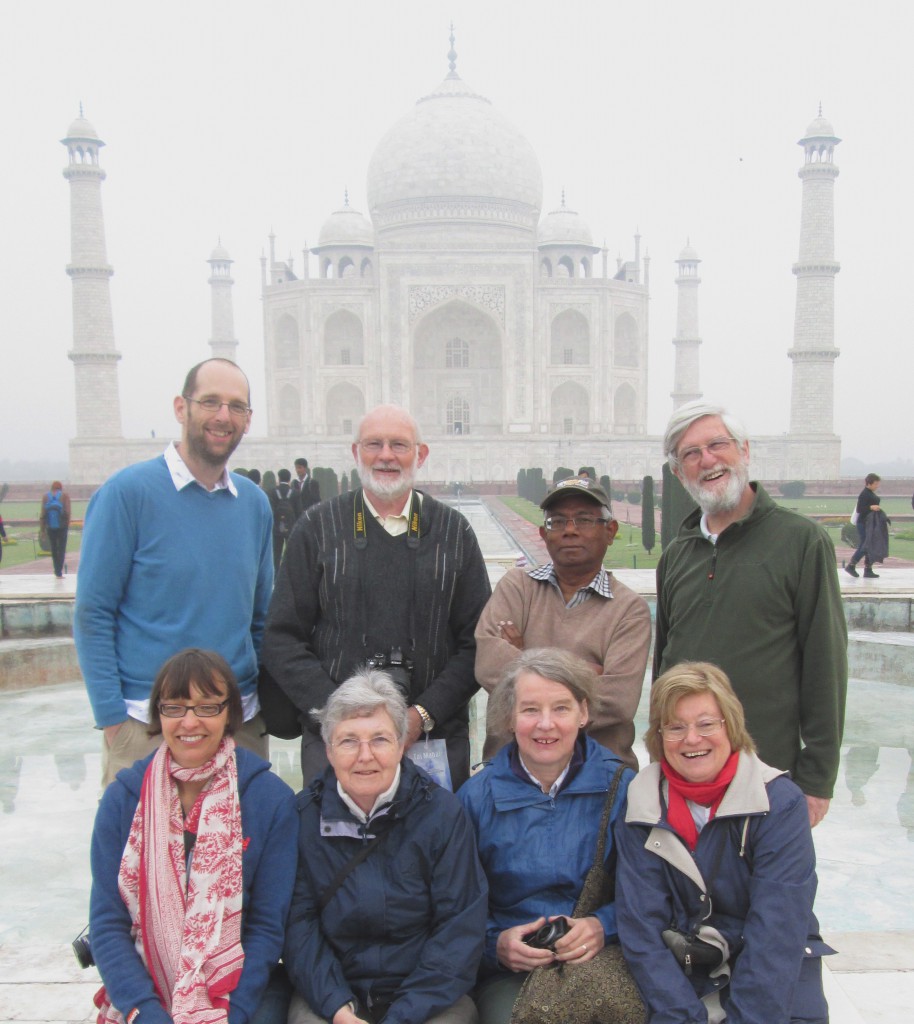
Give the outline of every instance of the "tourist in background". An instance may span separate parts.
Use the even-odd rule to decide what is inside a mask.
[[[64,573],[68,528],[71,516],[71,504],[69,495],[63,491],[62,483],[56,480],[51,483],[50,489],[42,498],[39,526],[40,531],[47,534],[52,560],[54,574],[58,578],[62,578]]]
[[[845,567],[845,571],[853,577],[860,577],[856,567],[862,556],[864,560],[864,578],[879,578],[872,569],[873,559],[867,548],[867,523],[872,513],[880,511],[881,498],[877,493],[882,480],[876,473],[870,473],[865,478],[865,484],[858,497],[855,509],[855,522],[859,539],[859,543],[849,562]]]

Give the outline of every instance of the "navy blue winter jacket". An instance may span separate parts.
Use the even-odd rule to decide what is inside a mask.
[[[360,824],[338,794],[336,777],[331,767],[299,795],[299,863],[283,959],[294,984],[316,1015],[328,1020],[353,997],[363,1003],[393,1000],[384,1024],[415,1024],[429,1019],[452,1005],[472,988],[483,946],[487,898],[486,881],[478,861],[472,827],[454,795],[440,788],[406,757],[401,763],[401,779],[393,802],[365,824]],[[338,872],[374,834],[386,836],[348,876],[321,912],[320,898]]]
[[[259,1005],[271,972],[281,955],[284,930],[294,879],[296,858],[294,793],[279,777],[269,771],[269,763],[238,746],[236,752],[244,850],[242,855],[243,909],[241,944],[246,956],[239,984],[230,997],[229,1024],[247,1024]],[[151,977],[135,949],[128,912],[118,890],[118,871],[139,798],[144,773],[154,754],[120,771],[101,799],[95,822],[91,849],[92,883],[89,933],[96,962],[112,1004],[124,1013],[138,1007],[140,1024],[171,1024],[171,1018],[157,997]]]
[[[708,1013],[700,998],[718,990],[728,1024],[783,1024],[795,1020],[811,1021],[827,1020],[819,958],[832,950],[820,940],[813,905],[816,889],[815,855],[804,794],[785,774],[764,764],[753,754],[741,752],[737,771],[714,817],[701,831],[693,854],[667,824],[659,763],[646,766],[629,788],[625,819],[615,827],[618,854],[616,906],[620,941],[628,964],[649,1009],[649,1024],[707,1024]],[[730,981],[712,978],[707,967],[695,966],[687,977],[660,936],[672,924],[684,931],[703,916],[699,888],[666,857],[694,859],[710,892],[713,911],[706,923],[722,934],[730,946]]]

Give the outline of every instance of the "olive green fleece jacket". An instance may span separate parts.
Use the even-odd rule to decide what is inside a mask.
[[[806,795],[830,799],[838,770],[847,688],[847,631],[833,545],[826,532],[813,521],[777,505],[759,484],[751,483],[757,497],[748,515],[721,531],[715,546],[701,534],[699,509],[687,516],[676,538],[663,553],[657,569],[657,601],[654,677],[683,660],[714,662],[728,674],[745,710],[747,725],[763,761],[790,773]]]

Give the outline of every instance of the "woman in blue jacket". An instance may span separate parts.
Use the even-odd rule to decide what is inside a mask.
[[[472,828],[454,795],[439,787],[405,756],[407,704],[386,673],[368,669],[336,687],[323,710],[311,712],[319,718],[330,767],[299,796],[299,864],[283,959],[297,992],[292,1001],[288,1024],[379,1024],[475,1024],[476,1012],[468,993],[472,989],[483,944],[487,889],[476,854]]]
[[[653,760],[630,785],[625,819],[617,827],[617,906],[620,941],[631,971],[648,1006],[650,1024],[789,1024],[825,1024],[829,1018],[821,980],[821,955],[832,951],[821,942],[813,909],[816,886],[815,857],[805,796],[786,774],[760,762],[746,729],[742,708],[725,674],[713,664],[685,662],[667,671],[652,685],[647,746]]]
[[[265,992],[280,955],[294,878],[296,856],[294,794],[258,756],[235,746],[232,734],[243,722],[240,692],[229,665],[216,653],[188,648],[168,660],[157,675],[150,697],[150,732],[163,734],[164,742],[156,752],[119,773],[102,797],[92,837],[91,948],[104,985],[95,998],[99,1024],[189,1024],[243,1024],[285,1020],[285,1006],[274,1007],[281,1016],[269,1016]]]
[[[493,761],[463,785],[457,793],[476,829],[479,854],[490,888],[485,950],[476,1000],[482,1024],[507,1024],[517,993],[530,971],[557,961],[582,964],[595,956],[605,944],[617,941],[615,906],[609,902],[588,918],[570,919],[594,857],[602,811],[612,779],[623,764],[617,756],[585,735],[584,730],[595,698],[596,678],[584,661],[558,649],[533,649],[523,652],[489,698],[489,726],[494,732],[514,734],[514,741],[497,753]],[[524,940],[558,915],[569,918],[570,930],[547,948],[534,948]],[[612,871],[616,856],[610,832],[623,804],[626,787],[634,772],[625,767],[611,813],[606,849],[606,867]]]

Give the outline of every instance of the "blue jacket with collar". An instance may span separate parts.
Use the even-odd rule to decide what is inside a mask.
[[[596,852],[597,830],[609,787],[621,760],[609,750],[585,736],[583,763],[569,784],[553,798],[543,792],[535,783],[514,773],[509,759],[515,743],[501,749],[491,763],[462,786],[457,795],[467,810],[476,830],[479,855],[489,883],[490,897],[483,964],[487,972],[501,971],[495,952],[499,934],[506,929],[554,915],[571,915]],[[611,815],[606,848],[606,864],[611,871],[616,860],[611,827],[621,811],[628,784],[636,773],[625,767]],[[615,904],[609,903],[597,911],[607,942],[616,938]]]
[[[819,958],[831,950],[820,940],[813,905],[816,889],[815,855],[804,794],[785,774],[764,764],[753,754],[741,752],[736,774],[713,819],[701,830],[695,850],[691,853],[667,822],[666,802],[662,799],[660,764],[646,765],[629,788],[625,818],[617,826],[617,909],[620,941],[628,963],[649,1010],[649,1024],[706,1024],[709,1015],[700,998],[718,989],[728,1024],[785,1024],[792,1020],[812,1021],[827,1020]],[[722,934],[730,946],[730,982],[712,979],[707,967],[696,966],[688,977],[661,939],[661,932],[672,924],[686,932],[702,915],[699,887],[670,861],[693,859],[710,891],[713,911],[706,923]]]
[[[270,764],[244,748],[236,747],[236,753],[244,848],[242,857],[243,907],[241,942],[245,957],[240,983],[230,996],[229,1024],[247,1024],[259,1006],[272,970],[281,955],[285,923],[289,907],[295,871],[295,798],[290,788],[269,770]],[[155,753],[120,771],[101,799],[93,832],[91,850],[92,883],[89,933],[96,962],[112,1004],[126,1015],[134,1008],[141,1010],[136,1024],[171,1024],[172,1019],[157,997],[152,979],[134,946],[129,914],[118,890],[118,871],[139,799],[143,777]]]
[[[355,997],[365,1006],[374,1001],[393,1001],[384,1024],[411,1024],[427,1020],[451,1006],[473,987],[483,943],[487,897],[486,881],[476,855],[472,827],[453,794],[440,788],[406,757],[401,762],[401,778],[393,803],[377,812],[367,824],[361,824],[340,797],[332,767],[299,795],[299,864],[283,959],[293,983],[316,1015],[330,1021],[337,1010]],[[339,886],[322,911],[319,899],[343,866],[375,835],[385,836]]]

